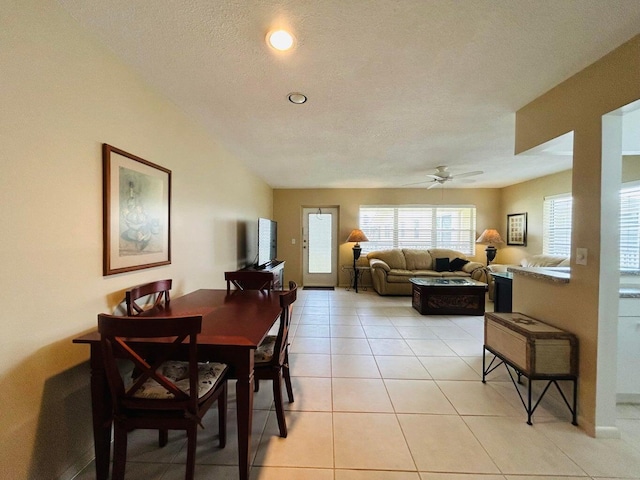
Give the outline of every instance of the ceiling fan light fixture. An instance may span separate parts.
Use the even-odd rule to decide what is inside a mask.
[[[270,31],[267,35],[266,40],[268,45],[273,48],[279,51],[286,51],[292,48],[294,43],[294,36],[285,30],[280,29],[278,30]]]

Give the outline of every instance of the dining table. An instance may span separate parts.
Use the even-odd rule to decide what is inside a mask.
[[[173,299],[169,303],[144,311],[141,316],[160,317],[202,315],[202,331],[197,337],[199,358],[229,364],[229,377],[236,380],[239,479],[245,480],[249,477],[254,385],[254,352],[279,317],[281,311],[278,291],[244,291],[220,289],[201,289]],[[101,352],[99,333],[95,330],[73,339],[73,343],[90,345],[90,378],[96,475],[97,480],[108,480],[112,419],[112,405]],[[150,354],[163,348],[163,342],[153,341],[146,348]]]

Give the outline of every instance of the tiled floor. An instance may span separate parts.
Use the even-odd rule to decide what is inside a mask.
[[[251,480],[507,480],[640,478],[640,406],[619,405],[621,439],[593,439],[570,423],[567,408],[549,393],[535,413],[533,426],[528,426],[522,405],[502,366],[491,375],[487,384],[481,384],[483,317],[421,316],[410,307],[410,297],[389,298],[363,291],[358,294],[341,289],[333,292],[300,290],[295,307],[290,351],[295,403],[286,403],[289,437],[280,439],[272,403],[270,383],[265,381],[255,399]],[[135,431],[129,437],[127,474],[130,479],[171,480],[183,478],[186,445],[183,432],[172,432],[168,446],[158,450],[156,432]],[[199,433],[196,474],[197,479],[237,479],[237,457],[234,400],[231,392],[228,429],[230,434],[226,449],[217,449],[216,416],[214,408],[204,422],[207,428]],[[90,464],[76,479],[94,479],[94,464]]]

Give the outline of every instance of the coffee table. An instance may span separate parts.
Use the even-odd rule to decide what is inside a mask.
[[[459,315],[483,315],[485,308],[485,293],[487,289],[487,284],[468,278],[439,278],[411,278],[412,288],[412,305],[421,315],[436,315],[440,314]]]

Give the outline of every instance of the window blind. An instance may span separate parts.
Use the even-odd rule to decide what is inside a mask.
[[[549,255],[561,255],[569,257],[571,249],[571,231],[572,209],[572,198],[569,193],[560,195],[545,197],[543,208],[543,253]]]
[[[472,256],[475,252],[476,208],[472,205],[454,206],[406,205],[404,206],[360,206],[360,214],[359,227],[366,234],[369,241],[361,244],[364,253],[379,250],[394,248],[413,248],[417,249],[438,248],[450,248]]]
[[[631,269],[636,270],[640,269],[640,183],[621,188],[620,197],[620,270]]]

